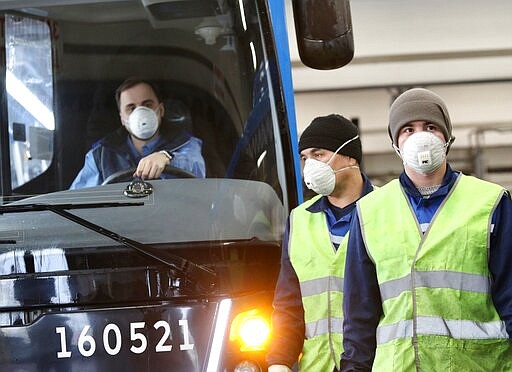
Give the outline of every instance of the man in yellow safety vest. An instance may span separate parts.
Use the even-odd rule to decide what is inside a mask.
[[[289,217],[282,245],[281,269],[274,296],[274,310],[272,318],[273,337],[267,359],[270,372],[288,372],[298,362],[299,371],[315,372],[338,370],[342,346],[342,304],[343,270],[345,262],[346,242],[344,238],[347,234],[356,200],[372,190],[372,185],[359,169],[362,153],[358,129],[351,121],[339,115],[333,114],[315,118],[302,134],[299,141],[300,158],[304,164],[303,175],[306,186],[318,194],[293,210]]]
[[[341,362],[342,371],[512,371],[512,269],[512,204],[509,193],[501,186],[452,170],[445,157],[453,140],[452,126],[446,105],[440,96],[426,89],[416,88],[402,93],[391,105],[388,130],[393,146],[404,163],[404,171],[399,177],[359,201],[348,241],[344,288],[344,351]]]

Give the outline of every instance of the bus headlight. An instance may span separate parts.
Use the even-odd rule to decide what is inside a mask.
[[[230,341],[236,342],[238,341],[240,345],[240,351],[253,351],[264,350],[270,334],[270,323],[268,317],[264,316],[257,310],[253,309],[239,314],[234,318],[231,324],[230,335]]]

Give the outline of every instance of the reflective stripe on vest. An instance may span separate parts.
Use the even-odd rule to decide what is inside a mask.
[[[468,367],[482,362],[482,353],[486,354],[485,362],[501,371],[512,366],[512,352],[505,327],[492,303],[490,291],[491,278],[488,268],[488,253],[492,215],[504,192],[500,186],[471,177],[460,175],[423,235],[407,196],[396,179],[360,201],[357,206],[363,238],[369,254],[376,266],[384,313],[377,330],[377,350],[373,369],[399,371],[412,369],[421,370],[450,370],[455,367]]]
[[[504,322],[500,320],[491,322],[477,322],[465,320],[448,320],[437,317],[416,317],[417,326],[417,334],[448,336],[457,339],[473,339],[508,338]],[[377,330],[377,343],[382,344],[400,338],[413,338],[413,320],[405,320],[397,323],[380,326]]]
[[[346,239],[343,239],[337,251],[334,249],[328,227],[325,212],[310,213],[305,209],[318,200],[321,196],[317,196],[292,211],[290,218],[289,257],[300,283],[306,331],[306,339],[303,346],[302,357],[299,363],[299,369],[305,371],[317,371],[332,370],[335,365],[339,369],[339,362],[342,349],[342,328],[343,322],[342,303],[343,275],[346,252]]]
[[[418,271],[414,274],[416,287],[441,288],[451,288],[465,291],[478,292],[487,294],[490,290],[490,284],[488,275],[479,275],[475,274],[445,271]],[[411,289],[412,285],[412,274],[408,274],[404,277],[392,280],[382,283],[380,286],[381,297],[383,302],[387,300],[398,296],[402,293]]]

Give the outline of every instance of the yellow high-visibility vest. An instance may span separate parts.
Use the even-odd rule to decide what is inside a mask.
[[[343,276],[345,264],[347,235],[342,241],[337,250],[333,247],[325,213],[311,213],[305,210],[322,196],[316,196],[292,211],[290,219],[289,252],[290,260],[300,283],[306,331],[306,336],[299,364],[299,371],[315,372],[332,371],[335,365],[339,370],[339,363],[342,350],[342,337],[343,315],[342,305],[343,295]]]
[[[375,264],[384,312],[377,329],[377,348],[373,371],[512,371],[512,349],[504,323],[500,318],[493,304],[491,296],[491,279],[488,266],[488,258],[492,215],[505,190],[500,186],[461,174],[433,218],[423,235],[413,210],[398,180],[393,181],[359,201],[357,207],[362,232],[369,256]]]

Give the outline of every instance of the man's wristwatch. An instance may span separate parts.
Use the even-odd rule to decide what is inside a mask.
[[[162,150],[158,152],[161,153],[165,155],[169,160],[169,162],[171,162],[173,157],[172,156],[169,152],[165,150]]]

